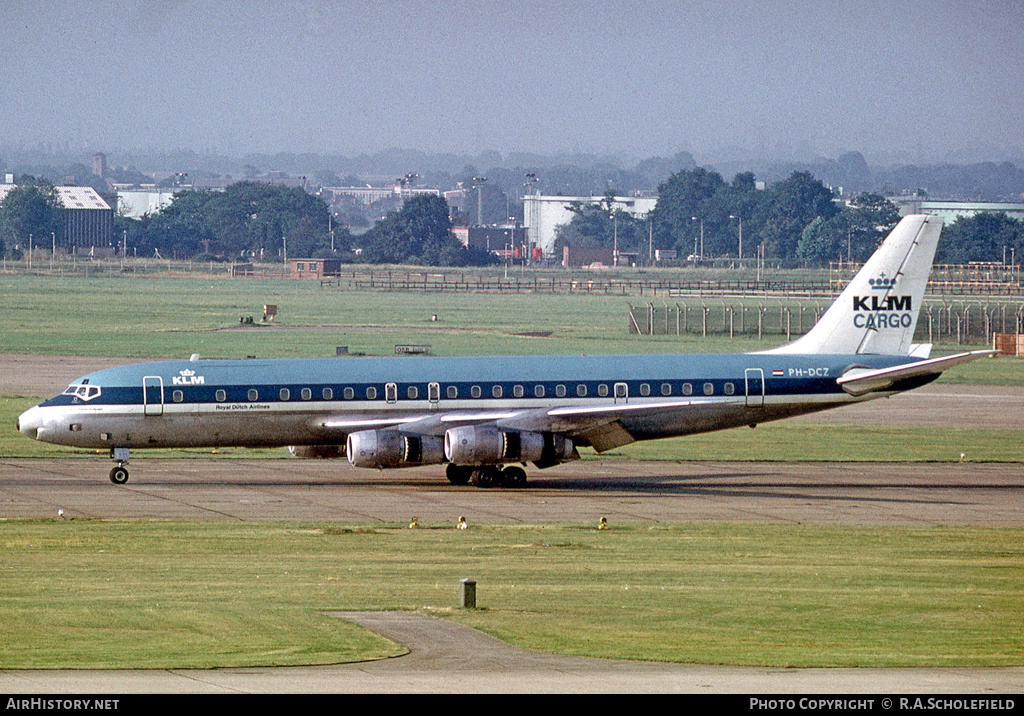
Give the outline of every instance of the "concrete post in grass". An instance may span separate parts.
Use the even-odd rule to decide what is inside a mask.
[[[460,581],[461,589],[461,604],[462,608],[471,609],[476,609],[476,582],[470,578],[465,578]]]

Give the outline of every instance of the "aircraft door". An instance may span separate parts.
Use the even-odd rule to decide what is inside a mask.
[[[432,382],[428,384],[428,400],[432,409],[436,409],[438,407],[438,403],[440,399],[440,383]]]
[[[143,399],[144,415],[149,416],[158,416],[163,415],[164,409],[163,383],[161,376],[145,376],[143,379]]]
[[[615,383],[613,387],[614,395],[615,404],[626,404],[628,401],[628,385],[625,383]]]
[[[765,390],[764,373],[762,369],[758,368],[748,369],[745,372],[746,407],[758,407],[763,406],[764,402]]]

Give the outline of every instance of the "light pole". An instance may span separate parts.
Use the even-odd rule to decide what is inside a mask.
[[[738,220],[738,259],[741,260],[743,255],[742,252],[743,245],[742,240],[742,217],[735,215],[730,215],[730,219],[735,218]]]
[[[653,222],[651,216],[651,212],[649,212],[647,216],[649,227],[649,266],[653,266]]]
[[[617,216],[613,211],[610,217],[613,221],[613,267],[618,267],[618,258],[619,254],[618,251],[617,228]]]
[[[697,245],[698,236],[695,234],[695,247],[694,252],[697,256],[697,262],[701,264],[703,260],[704,238],[704,223],[703,218],[700,218],[699,249],[699,254],[698,251],[698,243]],[[697,221],[699,217],[692,217],[692,221]]]

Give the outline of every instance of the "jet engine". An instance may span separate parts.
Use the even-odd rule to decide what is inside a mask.
[[[302,446],[289,446],[289,451],[298,458],[329,459],[344,457],[344,445],[306,445]]]
[[[579,458],[572,441],[559,434],[504,430],[493,425],[455,427],[447,430],[444,439],[444,453],[449,462],[459,465],[492,465],[509,462],[532,462],[544,467]]]
[[[369,430],[349,434],[347,441],[347,453],[349,461],[353,466],[372,468],[396,468],[432,464],[439,464],[444,461],[443,438],[435,436],[405,434],[395,430]]]

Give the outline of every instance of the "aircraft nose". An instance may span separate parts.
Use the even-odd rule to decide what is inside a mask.
[[[38,439],[38,432],[42,424],[41,415],[41,411],[37,405],[23,412],[16,420],[16,427],[22,434],[33,439]]]

